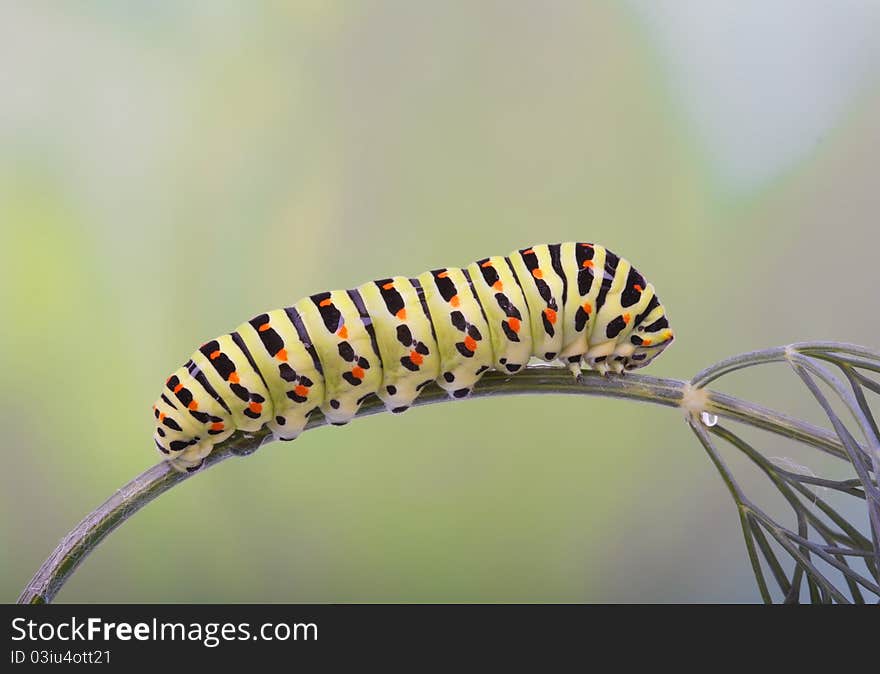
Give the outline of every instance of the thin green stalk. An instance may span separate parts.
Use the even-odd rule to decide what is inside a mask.
[[[246,455],[256,450],[269,436],[267,430],[249,435],[240,434],[221,444],[209,455],[202,470],[192,474],[177,472],[164,461],[152,467],[127,484],[76,526],[44,563],[19,597],[21,603],[49,603],[83,560],[106,536],[144,506],[172,487],[235,455]],[[633,375],[607,378],[588,373],[575,380],[565,368],[533,367],[513,376],[495,372],[486,373],[470,397],[477,398],[504,395],[541,394],[597,395],[635,400],[667,406],[678,406],[686,386],[684,381]],[[825,431],[748,402],[717,394],[716,412],[781,435],[793,436],[819,448],[837,455],[844,453],[843,447]],[[415,405],[425,405],[448,401],[447,393],[432,385],[424,390]],[[364,403],[357,417],[367,416],[385,411],[379,399],[370,399]],[[318,428],[326,423],[321,415],[316,414],[306,429]]]
[[[739,509],[740,521],[749,559],[757,582],[762,601],[766,604],[772,604],[772,598],[769,591],[755,546],[755,539],[751,522],[748,516],[743,509]]]
[[[692,404],[698,399],[704,411],[804,443],[844,461],[853,461],[871,508],[877,508],[869,461],[865,461],[874,448],[862,447],[835,416],[829,415],[837,434],[756,404],[713,391],[702,391],[698,388],[730,372],[766,362],[789,361],[803,375],[808,371],[824,379],[826,373],[808,358],[820,356],[844,368],[853,389],[852,394],[834,381],[827,381],[845,401],[870,440],[876,440],[876,426],[858,384],[877,391],[870,379],[854,368],[880,369],[880,356],[854,344],[816,343],[782,347],[736,356],[704,370],[691,382],[634,375],[602,377],[590,372],[576,379],[564,367],[532,366],[514,376],[498,372],[487,373],[474,390],[472,398],[528,394],[596,395],[676,407],[687,401],[688,420],[728,486],[740,510],[746,543],[763,599],[771,599],[760,568],[758,549],[763,553],[786,598],[794,601],[804,572],[812,600],[847,600],[810,563],[810,550],[839,567],[846,566],[843,550],[855,556],[868,555],[865,562],[876,577],[876,569],[869,555],[858,548],[869,541],[818,498],[813,501],[848,535],[840,535],[828,528],[811,513],[794,506],[798,517],[798,534],[781,528],[750,502],[715,449]],[[181,474],[162,461],[135,478],[79,523],[48,558],[19,597],[19,603],[41,603],[51,601],[78,566],[109,533],[162,493],[228,458],[249,455],[272,438],[266,430],[249,434],[239,433],[216,447],[200,472]],[[797,567],[790,585],[761,528],[765,529],[794,559]],[[427,387],[415,404],[419,406],[449,401],[447,394],[436,386]],[[826,538],[828,546],[805,545],[808,521]],[[797,480],[809,481],[806,477],[772,471],[776,477],[800,491],[812,494]],[[384,411],[384,406],[374,395],[364,403],[357,416],[367,416]],[[326,425],[322,415],[314,414],[306,429]],[[851,494],[852,481],[827,483],[833,486]],[[805,354],[792,359],[792,353]]]
[[[792,589],[792,585],[789,581],[778,559],[760,528],[756,519],[747,508],[743,508],[751,528],[751,532],[767,562],[782,593],[786,597],[790,596]]]
[[[707,390],[708,399],[705,411],[758,428],[788,437],[814,447],[839,459],[849,461],[848,456],[840,440],[834,433],[771,409],[741,400],[725,394]]]

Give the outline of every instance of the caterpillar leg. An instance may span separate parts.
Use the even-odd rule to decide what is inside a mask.
[[[605,356],[602,356],[593,360],[591,365],[592,369],[596,371],[603,376],[607,376],[609,371],[609,367]]]
[[[590,347],[584,355],[583,359],[587,365],[605,377],[611,369],[609,360],[613,353],[616,346],[616,341],[611,340]]]
[[[287,420],[282,417],[280,419],[284,424],[279,423],[279,418],[267,425],[272,434],[273,440],[287,441],[291,441],[297,438],[304,428],[305,424],[297,427],[292,424],[288,424]]]
[[[204,462],[205,458],[210,454],[213,449],[214,443],[212,439],[205,439],[192,445],[178,455],[168,459],[169,463],[177,470],[181,472],[194,472],[200,468]]]
[[[622,375],[625,370],[625,364],[622,356],[615,356],[613,360],[608,363],[608,368],[611,373],[618,375]]]

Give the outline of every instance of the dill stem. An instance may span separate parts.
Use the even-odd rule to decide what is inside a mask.
[[[179,472],[163,461],[143,472],[117,491],[73,528],[41,566],[18,598],[18,604],[49,603],[87,556],[114,530],[146,505],[168,490],[231,457],[249,455],[271,438],[268,430],[250,434],[239,433],[215,447],[201,470],[194,473]],[[591,372],[575,379],[566,368],[547,366],[531,366],[514,376],[495,371],[487,373],[474,389],[471,398],[517,395],[551,394],[597,396],[628,399],[671,407],[678,407],[690,384],[682,380],[657,378],[632,374],[621,376],[603,377]],[[728,395],[707,391],[705,411],[803,442],[845,460],[846,452],[836,435],[813,425],[758,405]],[[434,385],[425,388],[414,405],[419,406],[451,401],[446,392]],[[384,404],[372,396],[362,406],[356,417],[364,417],[385,411]],[[319,412],[310,419],[307,430],[326,425],[326,421]]]

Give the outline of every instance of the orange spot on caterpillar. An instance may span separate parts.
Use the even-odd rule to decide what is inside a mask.
[[[485,268],[494,266],[493,265],[493,263],[489,260],[488,260],[481,264],[481,267]]]
[[[492,287],[497,291],[500,292],[503,290],[503,283],[499,280],[494,283]]]
[[[580,245],[583,247],[592,248],[594,247],[593,244],[587,243],[581,243]]]
[[[339,329],[337,333],[338,336],[343,339],[347,339],[348,337],[348,333],[346,325],[342,325]]]
[[[529,255],[534,254],[534,250],[531,248],[528,249],[523,251],[522,254],[525,255]]]
[[[412,350],[409,355],[411,361],[416,365],[421,365],[424,359],[422,354],[418,353],[416,350]]]
[[[642,346],[649,346],[652,344],[652,340],[650,339],[644,339],[642,344],[644,345]]]
[[[539,268],[535,268],[537,269],[532,270],[532,275],[537,279],[542,279],[543,277],[543,273],[541,269]]]
[[[585,302],[582,306],[583,310],[589,315],[592,311],[592,307],[590,303],[589,302]]]
[[[472,352],[475,352],[477,347],[477,343],[475,339],[474,339],[469,335],[467,335],[464,340],[464,344],[467,349]]]
[[[285,363],[288,359],[288,354],[286,350],[287,349],[282,348],[275,354],[275,358]]]
[[[184,384],[180,383],[178,385],[174,387],[173,391],[175,394],[179,392],[179,391],[183,389],[183,385]]]
[[[452,307],[459,307],[460,305],[460,300],[458,295],[454,295],[449,301]]]
[[[258,330],[259,332],[263,332],[269,329],[270,329],[270,324],[271,323],[267,322],[259,326]]]
[[[557,313],[555,310],[548,308],[544,309],[544,314],[547,318],[551,325],[556,323],[557,319]]]
[[[385,283],[382,287],[383,290],[390,290],[395,287],[393,282],[387,282],[389,283]]]
[[[443,271],[437,274],[437,278],[441,278],[442,279],[447,278],[449,274],[448,273],[447,271]]]
[[[521,323],[519,319],[515,318],[508,318],[508,324],[514,332],[518,333],[521,327]]]
[[[583,261],[582,266],[584,268],[593,268],[594,264],[592,260],[587,260]]]
[[[159,422],[164,421],[165,417],[166,419],[166,414],[164,413],[160,413],[159,418]]]
[[[236,384],[240,383],[240,379],[239,376],[236,371],[234,371],[229,374],[228,381],[231,383]]]
[[[216,350],[209,354],[209,358],[212,360],[216,359],[221,355],[221,351],[220,350]]]
[[[250,402],[248,406],[251,411],[256,414],[260,414],[262,411],[262,404],[260,403],[254,402]]]
[[[625,324],[627,324],[629,323],[631,319],[631,315],[629,313],[625,313],[622,317]]]
[[[633,288],[637,291],[639,292],[643,292],[643,287],[639,284],[634,284]]]
[[[363,369],[359,366],[355,366],[351,371],[352,374],[355,378],[363,380],[365,374]]]
[[[332,302],[330,298],[325,298],[327,299],[322,300],[319,304],[320,307],[324,307],[331,306]]]
[[[212,424],[211,423],[210,430],[216,431],[220,431],[224,429],[224,423],[222,422],[216,422]]]
[[[307,397],[309,390],[309,388],[303,385],[297,385],[294,390],[295,394],[301,397]]]
[[[188,409],[194,411],[198,410],[199,405],[197,401],[193,400],[188,404]]]
[[[400,320],[406,320],[406,312],[405,308],[400,310],[396,313],[396,317]]]

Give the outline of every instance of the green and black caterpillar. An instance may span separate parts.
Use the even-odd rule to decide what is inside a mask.
[[[464,268],[441,268],[410,278],[398,276],[366,283],[355,289],[316,293],[288,307],[260,314],[229,333],[205,343],[169,379],[155,407],[157,447],[177,468],[196,471],[213,447],[237,430],[255,431],[266,425],[277,439],[292,440],[303,430],[311,413],[319,408],[331,423],[341,425],[351,420],[364,400],[374,393],[395,414],[407,410],[425,386],[434,381],[456,399],[467,397],[484,372],[493,369],[515,374],[533,358],[563,362],[576,376],[586,367],[607,375],[646,366],[674,340],[665,312],[651,284],[626,260],[596,243],[539,244],[504,256],[487,257]]]

